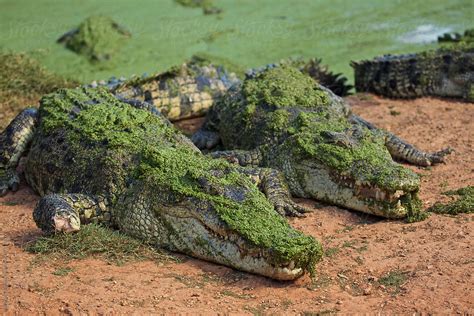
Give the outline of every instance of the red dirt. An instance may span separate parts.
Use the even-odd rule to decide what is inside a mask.
[[[416,312],[439,313],[474,313],[474,214],[465,214],[454,217],[434,215],[422,222],[408,224],[401,221],[388,221],[330,206],[316,206],[313,200],[300,200],[303,204],[316,210],[305,218],[289,220],[293,226],[321,240],[329,253],[317,267],[318,275],[313,281],[307,276],[291,283],[280,283],[195,259],[185,258],[184,262],[159,265],[152,262],[132,263],[118,267],[93,258],[68,262],[49,262],[40,266],[32,264],[33,255],[24,251],[21,247],[41,234],[32,221],[32,211],[38,197],[24,184],[19,191],[0,199],[0,236],[3,248],[2,303],[8,314],[115,313],[119,314],[170,313],[187,313],[292,314],[332,312],[352,313],[357,312],[409,314]],[[449,145],[456,150],[447,160],[445,164],[426,169],[412,168],[423,175],[421,195],[426,207],[443,198],[440,192],[474,183],[474,111],[473,104],[424,98],[411,101],[384,100],[367,94],[348,98],[355,112],[372,122],[395,133],[424,150],[436,150]],[[398,287],[387,285],[383,278],[391,271],[404,278]],[[57,269],[66,266],[74,269],[66,277],[51,274]]]

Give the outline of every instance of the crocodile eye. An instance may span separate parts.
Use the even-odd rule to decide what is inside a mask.
[[[352,148],[353,146],[353,142],[350,138],[349,136],[344,133],[338,132],[328,131],[324,131],[320,134],[325,138],[326,143],[332,144],[343,147],[348,148]]]

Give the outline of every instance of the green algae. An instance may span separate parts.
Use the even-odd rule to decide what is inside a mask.
[[[415,195],[411,195],[407,194],[402,197],[402,203],[407,209],[407,216],[406,220],[408,223],[412,223],[422,221],[428,218],[430,214],[422,209],[423,202],[419,198],[417,194]]]
[[[350,91],[354,86],[347,84],[348,79],[340,73],[335,73],[329,70],[327,66],[322,64],[322,59],[314,58],[307,59],[301,57],[297,58],[293,57],[280,60],[277,65],[286,65],[292,67],[294,67],[299,70],[303,73],[308,75],[321,85],[329,89],[334,93],[339,96],[346,96],[350,94],[349,90]]]
[[[111,59],[114,54],[116,54],[125,43],[126,39],[130,37],[130,33],[109,17],[100,15],[98,16],[92,16],[88,18],[79,25],[77,31],[58,40],[60,41],[64,41],[67,48],[81,55],[83,55],[91,61],[102,61]]]
[[[157,192],[168,192],[170,199],[177,201],[187,198],[208,202],[229,228],[257,247],[262,247],[270,251],[270,258],[275,264],[295,261],[298,267],[311,271],[322,254],[321,246],[315,239],[295,230],[276,212],[271,204],[248,177],[238,171],[237,167],[223,160],[208,158],[190,147],[184,146],[177,141],[178,133],[175,129],[160,118],[146,111],[136,109],[118,100],[103,89],[82,89],[62,90],[55,94],[48,95],[42,99],[40,111],[42,118],[41,131],[46,134],[63,129],[67,130],[68,143],[74,146],[95,146],[119,151],[138,158],[140,164],[127,171],[137,180],[143,181]],[[242,198],[226,195],[225,192],[242,192]],[[202,184],[203,178],[210,184],[211,190],[206,189]],[[117,164],[117,172],[125,168]]]
[[[467,187],[460,188],[456,190],[452,190],[444,192],[443,194],[451,197],[454,199],[450,202],[445,204],[438,202],[426,210],[433,213],[455,215],[461,213],[474,213],[474,186],[465,186]]]
[[[319,88],[309,76],[302,73],[298,70],[291,66],[281,65],[283,66],[271,69],[258,74],[253,78],[245,81],[242,88],[243,94],[249,104],[254,104],[257,106],[272,106],[277,108],[290,106],[313,107],[328,104],[329,98],[325,92]]]
[[[352,71],[349,61],[367,59],[377,55],[416,52],[437,44],[405,43],[397,40],[402,34],[412,31],[425,22],[440,28],[448,27],[457,31],[467,29],[472,23],[472,14],[466,8],[472,8],[472,0],[417,0],[396,2],[371,0],[360,2],[302,0],[292,3],[291,9],[286,1],[265,0],[253,1],[219,1],[215,3],[225,11],[221,16],[204,16],[199,9],[186,9],[171,1],[142,0],[138,6],[137,2],[122,0],[81,0],[81,6],[72,5],[68,2],[54,2],[50,0],[17,0],[8,2],[8,10],[0,10],[0,47],[17,51],[30,51],[45,48],[49,53],[42,56],[39,61],[53,71],[86,83],[115,76],[128,76],[165,69],[189,59],[193,54],[204,51],[219,57],[227,58],[245,69],[268,64],[290,56],[317,57],[323,59],[335,73],[343,72],[352,81]],[[54,43],[53,38],[59,36],[70,27],[74,27],[87,17],[98,13],[114,17],[133,31],[134,36],[114,59],[114,68],[107,68],[80,58]],[[209,44],[204,40],[215,32],[223,32],[230,29],[236,31],[218,39]],[[417,18],[412,18],[415,11]]]
[[[466,99],[470,102],[474,102],[474,84],[471,84],[471,86]]]

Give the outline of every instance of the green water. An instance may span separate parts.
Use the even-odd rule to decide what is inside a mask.
[[[474,0],[395,0],[391,1],[369,0],[295,0],[291,1],[275,0],[217,0],[216,5],[224,10],[220,15],[203,15],[202,10],[181,7],[172,0],[138,0],[134,1],[118,0],[55,0],[0,0],[0,49],[31,52],[50,69],[84,82],[116,76],[156,72],[179,63],[194,54],[202,52],[226,59],[246,68],[263,65],[290,56],[320,57],[336,71],[342,72],[352,79],[352,70],[349,65],[349,60],[369,58],[379,54],[418,51],[434,46],[405,37],[406,41],[401,41],[404,35],[417,29],[421,30],[421,38],[428,33],[432,39],[433,34],[442,30],[461,31],[472,26]],[[87,17],[94,14],[102,14],[110,16],[127,27],[134,35],[112,62],[92,65],[86,59],[71,52],[55,42],[60,35],[76,26]]]

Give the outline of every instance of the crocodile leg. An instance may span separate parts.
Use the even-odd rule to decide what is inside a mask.
[[[0,196],[5,195],[9,190],[16,191],[19,185],[19,177],[16,170],[19,161],[23,154],[27,151],[35,130],[38,115],[36,109],[32,108],[27,108],[22,111],[7,127],[0,135]]]
[[[204,150],[208,150],[214,148],[220,141],[220,137],[218,133],[216,132],[201,129],[192,135],[191,139],[192,141],[199,149]]]
[[[292,201],[290,193],[285,181],[284,177],[280,171],[274,169],[253,167],[255,168],[242,168],[241,172],[249,176],[266,196],[269,201],[273,204],[276,211],[283,216],[303,217],[305,212],[306,214],[309,210]]]
[[[370,130],[382,132],[385,136],[386,141],[385,142],[387,148],[394,159],[403,160],[411,164],[419,166],[428,166],[444,162],[444,157],[454,151],[449,147],[439,151],[431,153],[425,152],[417,148],[389,132],[381,130],[372,124],[366,121],[360,117],[353,114],[350,119],[353,124],[357,124],[365,127]]]
[[[249,175],[259,188],[267,197],[270,202],[274,205],[276,211],[283,216],[293,216],[302,217],[308,210],[300,206],[291,200],[291,196],[283,175],[278,170],[258,167],[262,162],[263,158],[262,153],[258,147],[250,151],[240,150],[219,151],[213,152],[210,155],[214,158],[223,158],[231,162],[247,168],[242,168],[242,173]]]
[[[80,224],[86,224],[94,222],[111,225],[111,213],[107,208],[104,200],[97,198],[93,198],[83,194],[51,194],[43,197],[38,203],[33,212],[33,217],[38,227],[47,232],[71,232],[80,230]]]

